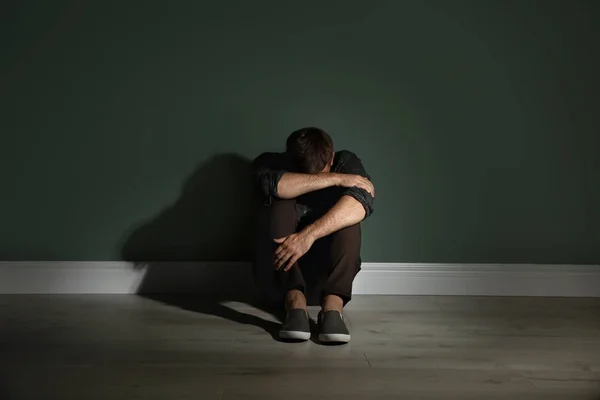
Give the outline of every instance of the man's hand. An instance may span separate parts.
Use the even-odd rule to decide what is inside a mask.
[[[311,234],[301,232],[292,234],[286,237],[275,239],[275,242],[281,245],[275,250],[274,257],[274,265],[277,270],[281,270],[288,271],[298,259],[308,252],[315,240]]]
[[[371,181],[361,175],[349,174],[336,173],[337,182],[337,186],[348,187],[358,187],[364,189],[374,197],[375,197],[375,192],[374,187]]]

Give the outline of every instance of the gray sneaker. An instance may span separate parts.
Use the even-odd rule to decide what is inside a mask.
[[[279,338],[286,340],[295,340],[304,341],[309,340],[311,336],[309,318],[306,310],[302,309],[292,309],[287,312],[286,318],[279,332]]]
[[[318,317],[319,333],[319,341],[325,343],[348,343],[350,340],[350,334],[343,320],[343,316],[337,311],[333,310],[333,311],[320,312]]]

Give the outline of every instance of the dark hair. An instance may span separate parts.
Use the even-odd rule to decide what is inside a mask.
[[[286,144],[286,151],[291,158],[293,165],[298,172],[311,174],[321,172],[327,164],[331,162],[333,155],[333,142],[330,136],[324,131],[318,128],[312,127],[306,127],[292,132],[288,138]]]

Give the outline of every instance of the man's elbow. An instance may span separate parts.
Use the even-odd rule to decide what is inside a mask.
[[[365,210],[365,218],[370,217],[374,211],[373,202],[374,204],[374,199],[372,196],[368,196],[368,197],[364,203],[363,202],[363,206]]]
[[[374,197],[370,193],[363,189],[359,188],[351,188],[344,194],[350,197],[357,202],[361,206],[364,211],[364,215],[362,219],[366,219],[373,213],[374,209],[373,205],[374,201]]]
[[[367,204],[361,203],[362,211],[362,216],[361,221],[365,220],[366,219],[371,215],[373,211],[372,206],[371,206]]]
[[[263,171],[255,174],[255,181],[259,190],[260,194],[266,198],[275,198],[280,199],[285,198],[280,195],[279,190],[279,183],[282,175],[282,171]]]

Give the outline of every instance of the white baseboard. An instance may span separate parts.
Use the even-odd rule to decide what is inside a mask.
[[[363,276],[356,280],[355,290],[357,294],[435,295],[517,296],[585,297],[600,297],[600,265],[551,265],[529,264],[411,264],[377,263],[367,264]]]
[[[0,294],[126,294],[137,293],[141,290],[154,293],[214,293],[247,291],[253,289],[253,284],[250,266],[245,263],[216,262],[211,263],[177,262],[161,262],[138,268],[127,262],[0,262]],[[499,296],[600,297],[600,265],[473,264],[364,263],[354,283],[354,294],[389,295],[464,295]]]

